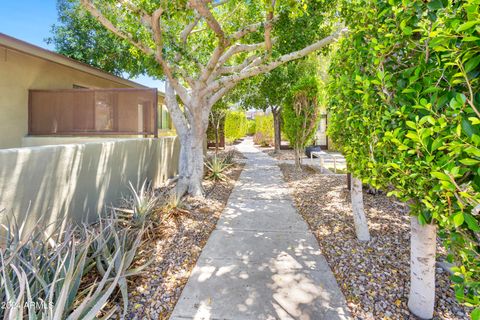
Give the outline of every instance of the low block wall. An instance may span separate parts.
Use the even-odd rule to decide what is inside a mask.
[[[0,222],[3,223],[14,216],[19,223],[25,222],[26,230],[40,222],[46,225],[59,221],[66,223],[73,222],[94,221],[107,205],[111,204],[129,192],[128,182],[138,186],[146,179],[156,186],[176,174],[178,165],[179,142],[174,136],[156,139],[131,139],[75,144],[47,146],[0,150],[0,212]]]

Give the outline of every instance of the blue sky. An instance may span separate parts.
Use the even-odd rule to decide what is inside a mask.
[[[51,26],[57,22],[56,0],[0,0],[0,32],[19,39],[50,50],[54,50],[53,45],[47,45],[44,40],[50,36]],[[132,80],[150,87],[158,87],[162,89],[164,86],[162,81],[155,80],[144,76]]]

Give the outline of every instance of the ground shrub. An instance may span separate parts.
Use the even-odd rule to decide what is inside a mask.
[[[262,146],[272,146],[274,143],[274,129],[273,116],[271,114],[267,115],[255,116],[255,133],[253,138],[255,143]]]
[[[248,119],[247,122],[247,130],[246,134],[250,136],[253,136],[255,134],[256,130],[256,122],[253,120],[252,119]]]
[[[224,129],[226,142],[230,144],[239,139],[244,137],[247,132],[247,120],[244,112],[240,111],[229,111],[226,116],[225,121],[225,125]]]

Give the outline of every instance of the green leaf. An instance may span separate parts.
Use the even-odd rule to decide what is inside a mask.
[[[411,128],[414,129],[416,129],[417,128],[415,122],[411,121],[406,121],[406,125]]]
[[[456,31],[459,32],[469,29],[473,27],[480,22],[480,21],[476,20],[472,21],[469,21],[465,23],[464,23],[458,27]]]
[[[403,28],[403,30],[402,30],[405,35],[412,35],[413,33],[413,32],[412,28],[407,26],[408,27]]]
[[[470,214],[466,213],[464,213],[464,217],[469,229],[475,232],[480,232],[480,227],[478,222],[474,216]]]
[[[462,212],[461,212],[457,213],[457,214],[453,216],[453,220],[456,227],[458,227],[462,225],[464,221],[464,216]]]
[[[464,282],[464,278],[456,275],[453,275],[449,278],[453,281],[451,282],[457,283],[459,284]]]
[[[444,181],[450,181],[450,180],[449,176],[444,173],[440,172],[431,172],[431,174],[432,176]]]
[[[465,72],[469,72],[473,70],[476,66],[477,67],[480,62],[480,55],[472,59],[465,63]]]
[[[461,159],[460,162],[465,165],[470,166],[475,165],[479,163],[480,163],[480,160],[478,160],[470,158],[465,158],[467,159]]]
[[[477,131],[478,131],[467,119],[463,118],[462,117],[461,125],[462,129],[467,136],[471,138],[474,134],[478,134]]]
[[[480,308],[475,308],[477,309],[473,310],[470,316],[471,316],[471,320],[480,320]]]

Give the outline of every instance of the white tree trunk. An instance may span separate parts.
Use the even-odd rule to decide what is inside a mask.
[[[369,241],[370,237],[367,220],[364,210],[362,188],[363,190],[362,182],[358,179],[352,176],[351,194],[351,198],[353,215],[354,223],[357,237],[359,241]]]
[[[435,266],[436,244],[436,226],[428,224],[423,226],[419,224],[418,218],[412,215],[411,220],[411,275],[410,293],[409,296],[408,307],[413,314],[423,319],[431,319],[433,316],[435,300]]]
[[[199,107],[201,102],[199,98],[194,104],[181,110],[176,99],[175,92],[167,80],[166,85],[166,105],[171,114],[178,135],[180,140],[180,151],[178,171],[179,177],[176,190],[177,199],[181,197],[186,193],[196,197],[202,197],[204,192],[202,185],[204,173],[204,152],[203,148],[208,124],[209,107]],[[198,112],[192,115],[192,110]]]

